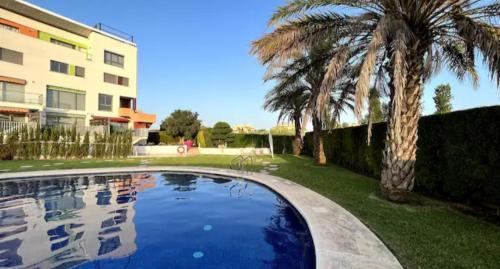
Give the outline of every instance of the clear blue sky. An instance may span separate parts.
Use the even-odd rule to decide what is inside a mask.
[[[101,22],[134,35],[139,49],[139,77],[138,106],[146,112],[156,113],[160,121],[177,108],[188,109],[198,112],[205,125],[210,126],[221,120],[234,124],[248,123],[258,128],[270,128],[276,124],[276,115],[263,111],[262,106],[265,93],[272,85],[263,84],[262,78],[264,71],[255,58],[249,55],[250,42],[258,38],[267,31],[266,25],[269,17],[277,6],[283,4],[285,0],[149,0],[145,1],[101,0],[72,1],[56,0],[30,0],[30,2],[65,16],[89,25]],[[426,85],[424,97],[424,115],[434,112],[433,93],[435,86],[441,83],[451,83],[454,97],[453,106],[455,110],[481,106],[500,104],[500,96],[496,85],[490,81],[486,70],[481,67],[481,83],[479,89],[474,91],[470,82],[459,82],[445,70]],[[342,121],[354,122],[352,115],[344,115]]]

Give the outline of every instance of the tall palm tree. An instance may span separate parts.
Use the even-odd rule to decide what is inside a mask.
[[[279,112],[278,123],[285,120],[294,122],[295,132],[293,146],[293,154],[297,156],[301,153],[303,146],[303,128],[302,123],[304,112],[306,108],[310,93],[309,88],[301,82],[290,83],[286,78],[276,76],[276,79],[279,79],[278,83],[266,96],[264,107],[267,110],[271,112]]]
[[[477,87],[478,76],[475,66],[475,60],[480,53],[493,81],[500,85],[500,30],[498,26],[500,15],[500,1],[476,0],[294,0],[277,10],[270,20],[270,25],[276,29],[253,44],[255,50],[262,61],[270,65],[277,65],[288,60],[305,49],[326,40],[335,44],[336,52],[331,54],[328,67],[322,87],[327,88],[336,82],[345,67],[352,65],[360,65],[355,95],[356,103],[355,114],[360,118],[370,87],[387,87],[389,96],[389,115],[381,177],[381,190],[390,200],[402,200],[414,185],[414,167],[416,156],[417,131],[423,84],[444,65],[460,79],[469,77]]]
[[[274,91],[283,91],[287,86],[298,87],[308,94],[308,98],[306,102],[305,113],[303,120],[303,127],[311,117],[313,128],[313,153],[315,164],[320,165],[326,164],[326,157],[324,153],[323,145],[322,130],[333,125],[331,122],[337,120],[345,109],[352,108],[353,85],[348,78],[341,83],[337,83],[324,90],[321,86],[326,74],[329,52],[333,49],[329,43],[322,42],[305,51],[279,66],[269,65],[266,80],[278,80],[279,83]]]

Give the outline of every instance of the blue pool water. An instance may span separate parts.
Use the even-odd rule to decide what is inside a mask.
[[[0,267],[13,268],[193,268],[201,269],[216,268],[284,268],[315,268],[314,246],[308,229],[304,221],[294,208],[284,199],[264,186],[245,180],[195,174],[159,173],[138,173],[140,174],[97,175],[0,181]]]

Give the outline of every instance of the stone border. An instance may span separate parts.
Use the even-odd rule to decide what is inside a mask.
[[[317,193],[291,181],[278,177],[256,173],[245,173],[233,170],[201,167],[175,166],[161,166],[159,167],[134,167],[112,168],[100,168],[57,170],[9,173],[0,173],[0,180],[52,176],[68,176],[73,175],[136,172],[184,172],[220,175],[247,179],[259,183],[268,187],[281,195],[296,208],[305,220],[308,226],[313,239],[316,257],[316,268],[321,269],[339,268],[360,269],[364,268],[377,269],[403,269],[395,257],[381,241],[359,220],[346,210],[329,199],[324,197]]]

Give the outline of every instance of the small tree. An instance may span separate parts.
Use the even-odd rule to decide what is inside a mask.
[[[45,160],[46,158],[47,160],[49,153],[49,138],[50,138],[48,129],[44,129],[42,135],[42,150],[41,154]]]
[[[442,114],[447,113],[452,111],[452,107],[451,100],[453,97],[451,94],[451,86],[448,84],[440,84],[435,90],[435,95],[433,98],[436,108],[436,114]]]
[[[228,123],[224,122],[217,122],[212,129],[211,135],[212,141],[218,145],[226,145],[233,142],[234,140],[234,135],[230,125]]]
[[[83,142],[82,143],[80,149],[79,157],[81,158],[85,158],[89,155],[90,141],[90,135],[88,131],[87,131],[84,136]]]
[[[17,130],[14,130],[8,134],[4,142],[5,142],[5,148],[4,146],[5,152],[1,155],[2,160],[13,160],[16,156],[18,151],[19,145],[19,135]]]
[[[59,138],[59,129],[55,128],[53,128],[51,129],[50,138],[50,148],[49,155],[51,159],[55,159],[58,155],[58,150],[59,142],[58,144]]]
[[[186,139],[192,139],[195,137],[201,126],[201,122],[198,118],[198,113],[187,110],[175,110],[169,117],[164,120],[160,126],[161,131],[166,131],[166,133],[175,137]]]

